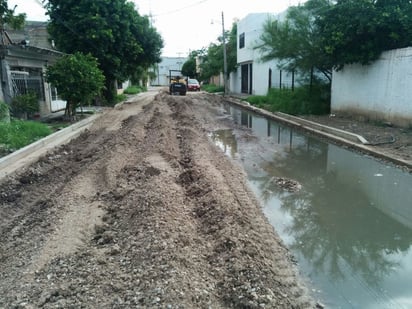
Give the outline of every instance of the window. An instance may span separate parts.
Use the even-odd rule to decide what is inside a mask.
[[[244,48],[245,46],[245,33],[241,33],[243,34],[240,34],[239,39],[239,49]]]
[[[52,86],[50,87],[51,91],[51,97],[52,101],[59,100],[59,98],[57,92],[57,88],[56,88]]]

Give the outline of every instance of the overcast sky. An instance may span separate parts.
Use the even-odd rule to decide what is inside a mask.
[[[222,32],[222,22],[221,17],[223,11],[224,19],[225,29],[229,30],[234,20],[243,18],[249,13],[267,12],[270,13],[279,13],[287,9],[288,6],[295,5],[305,1],[299,0],[247,0],[243,1],[205,0],[181,0],[177,1],[163,0],[134,0],[139,14],[152,16],[153,25],[158,31],[164,39],[165,46],[163,50],[163,56],[187,56],[190,50],[197,50],[203,47],[207,47],[210,43],[215,42],[218,37]],[[16,11],[27,13],[27,20],[47,20],[41,4],[41,0],[8,0],[9,7],[11,8],[18,4]]]

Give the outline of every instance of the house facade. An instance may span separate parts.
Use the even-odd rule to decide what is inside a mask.
[[[55,88],[46,82],[45,77],[47,66],[53,64],[63,53],[56,51],[48,40],[47,29],[47,24],[43,22],[26,22],[25,28],[19,31],[7,30],[1,33],[0,58],[1,81],[0,94],[0,100],[10,104],[15,96],[26,94],[32,92],[36,94],[39,100],[40,116],[45,116],[53,112],[61,110],[65,108],[66,102],[60,99]]]
[[[162,59],[160,63],[156,64],[155,69],[154,67],[155,78],[151,79],[150,84],[152,86],[168,86],[170,82],[169,79],[170,70],[173,70],[180,71],[183,65],[188,59],[189,58],[183,57],[162,57]]]
[[[231,92],[234,93],[256,95],[266,95],[270,88],[291,88],[294,77],[291,72],[283,71],[278,68],[278,61],[275,60],[263,62],[261,59],[262,55],[259,49],[255,48],[261,43],[260,38],[263,32],[264,23],[269,19],[284,19],[285,12],[279,14],[265,13],[255,13],[249,14],[237,22],[237,71],[231,74],[229,83]]]

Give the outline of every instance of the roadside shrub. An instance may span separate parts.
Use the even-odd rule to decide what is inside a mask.
[[[309,86],[304,86],[297,88],[293,91],[290,89],[271,89],[266,96],[252,96],[246,99],[246,101],[255,106],[273,112],[282,112],[293,115],[306,115],[310,114],[315,115],[330,114],[330,90],[328,85],[318,84],[320,85],[313,85],[311,89]]]
[[[268,96],[261,96],[255,95],[257,96],[251,96],[246,99],[247,103],[248,102],[252,105],[257,107],[265,109],[267,107],[268,103]]]
[[[10,122],[10,119],[9,106],[5,103],[1,101],[0,102],[0,122]]]
[[[147,91],[147,88],[145,87],[140,86],[136,85],[135,86],[131,86],[127,87],[124,91],[124,94],[128,94],[130,95],[137,94],[141,92]]]
[[[219,86],[212,84],[205,84],[207,85],[202,85],[201,88],[203,90],[210,93],[224,92],[224,88],[223,86]]]
[[[39,105],[37,95],[34,93],[29,93],[20,95],[14,97],[11,103],[11,111],[14,117],[19,118],[26,119],[31,116],[37,112],[39,112]]]
[[[52,129],[45,124],[33,121],[13,120],[9,123],[0,123],[0,145],[2,145],[2,152],[12,152],[29,144],[35,142],[35,141],[52,133]]]
[[[126,94],[117,94],[116,97],[116,103],[118,103],[126,100],[127,98]]]

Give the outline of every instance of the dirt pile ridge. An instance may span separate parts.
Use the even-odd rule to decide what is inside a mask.
[[[313,308],[315,304],[298,278],[292,257],[263,215],[258,202],[246,184],[244,172],[208,140],[208,132],[218,128],[227,128],[228,124],[221,115],[219,98],[202,94],[177,97],[161,93],[151,99],[147,97],[106,112],[95,125],[77,139],[45,156],[25,170],[3,180],[0,184],[0,308],[278,308]]]

